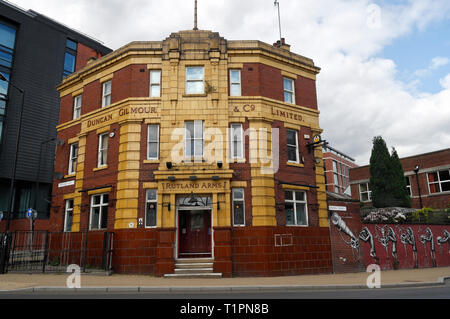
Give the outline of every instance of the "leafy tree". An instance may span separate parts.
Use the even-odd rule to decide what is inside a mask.
[[[406,189],[406,182],[402,166],[397,153],[394,148],[391,156],[385,142],[381,136],[376,136],[373,140],[373,146],[370,161],[370,181],[371,197],[373,206],[377,208],[390,207],[411,207],[411,202]]]

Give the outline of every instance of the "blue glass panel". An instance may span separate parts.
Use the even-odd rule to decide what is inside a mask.
[[[8,92],[8,82],[0,80],[0,95],[2,95],[6,96]],[[10,75],[8,73],[2,72],[2,75],[9,81]]]
[[[13,49],[14,49],[15,40],[16,30],[8,26],[1,24],[0,25],[0,44],[8,48]]]
[[[75,68],[75,56],[71,54],[66,52],[65,55],[64,70],[68,72],[74,72]]]
[[[66,43],[66,47],[76,51],[77,49],[77,43],[69,39],[67,39]]]
[[[0,48],[0,65],[3,66],[10,68],[11,68],[12,63],[12,56],[11,54],[4,51]]]

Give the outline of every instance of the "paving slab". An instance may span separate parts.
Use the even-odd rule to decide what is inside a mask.
[[[204,288],[224,289],[228,286],[235,290],[256,289],[324,289],[328,288],[339,289],[343,287],[366,288],[367,277],[371,274],[363,272],[359,273],[310,275],[275,277],[260,277],[210,278],[192,279],[184,278],[165,278],[141,275],[130,275],[114,274],[110,276],[96,276],[91,274],[87,275],[81,274],[81,291],[100,289],[112,291],[153,291],[170,291],[176,288],[188,291],[200,290]],[[445,284],[450,278],[450,267],[381,271],[381,283],[382,287],[429,285]],[[9,273],[0,276],[0,291],[11,291],[30,288],[36,288],[35,290],[55,289],[66,288],[66,282],[70,274],[66,273],[60,274],[31,274]]]

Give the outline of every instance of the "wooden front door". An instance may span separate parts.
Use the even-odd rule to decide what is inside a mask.
[[[188,210],[186,211],[179,211],[179,257],[211,257],[211,210]]]

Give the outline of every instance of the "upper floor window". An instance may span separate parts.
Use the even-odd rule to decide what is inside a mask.
[[[69,163],[68,170],[68,174],[74,174],[76,171],[77,160],[78,154],[78,143],[75,143],[70,145]]]
[[[244,157],[243,138],[243,131],[242,124],[238,123],[234,124],[231,124],[231,158],[234,159],[241,159]]]
[[[0,22],[0,66],[8,68],[12,68],[13,50],[14,50],[16,33],[16,29],[9,25]]]
[[[294,80],[289,78],[284,77],[283,79],[284,91],[284,101],[287,103],[295,104],[295,97]]]
[[[371,201],[371,191],[369,185],[369,183],[362,183],[360,184],[359,185],[360,199],[362,202],[366,202]]]
[[[71,74],[75,71],[76,62],[77,50],[77,43],[67,38],[66,43],[65,56],[64,63],[64,67],[63,78],[64,78]]]
[[[102,88],[102,107],[105,107],[111,104],[111,95],[112,81],[110,80],[108,81],[103,83]]]
[[[98,167],[106,166],[107,165],[107,161],[108,141],[108,133],[103,134],[99,135],[98,157]]]
[[[299,163],[298,139],[298,132],[295,130],[287,129],[286,132],[287,140],[288,158],[288,162],[297,163]]]
[[[285,192],[285,201],[286,221],[286,225],[306,226],[308,225],[307,202],[306,197],[306,193],[302,191],[293,191],[289,190]]]
[[[147,159],[151,160],[155,160],[159,158],[159,125],[157,125],[151,124],[153,125],[148,125],[148,138],[147,144],[148,142],[147,153]]]
[[[74,97],[73,116],[73,118],[74,120],[80,118],[81,116],[81,111],[82,99],[82,95],[77,95],[79,96]]]
[[[8,83],[10,76],[13,61],[14,45],[15,47],[16,29],[12,26],[6,23],[0,22],[0,72],[7,81],[0,80],[0,143],[2,139],[3,123],[6,111],[6,104],[8,92],[9,83]]]
[[[185,122],[185,157],[202,157],[203,155],[204,138],[203,133],[203,121],[197,120],[195,121],[189,121]]]
[[[205,93],[204,88],[204,67],[202,66],[199,66],[195,67],[186,67],[186,94],[203,94]]]
[[[241,96],[241,71],[239,70],[230,70],[230,96]]]
[[[450,169],[446,169],[446,170],[437,171],[437,172],[428,173],[428,181],[430,193],[439,193],[443,192],[450,191]]]
[[[160,97],[161,95],[161,70],[150,70],[150,97]]]

